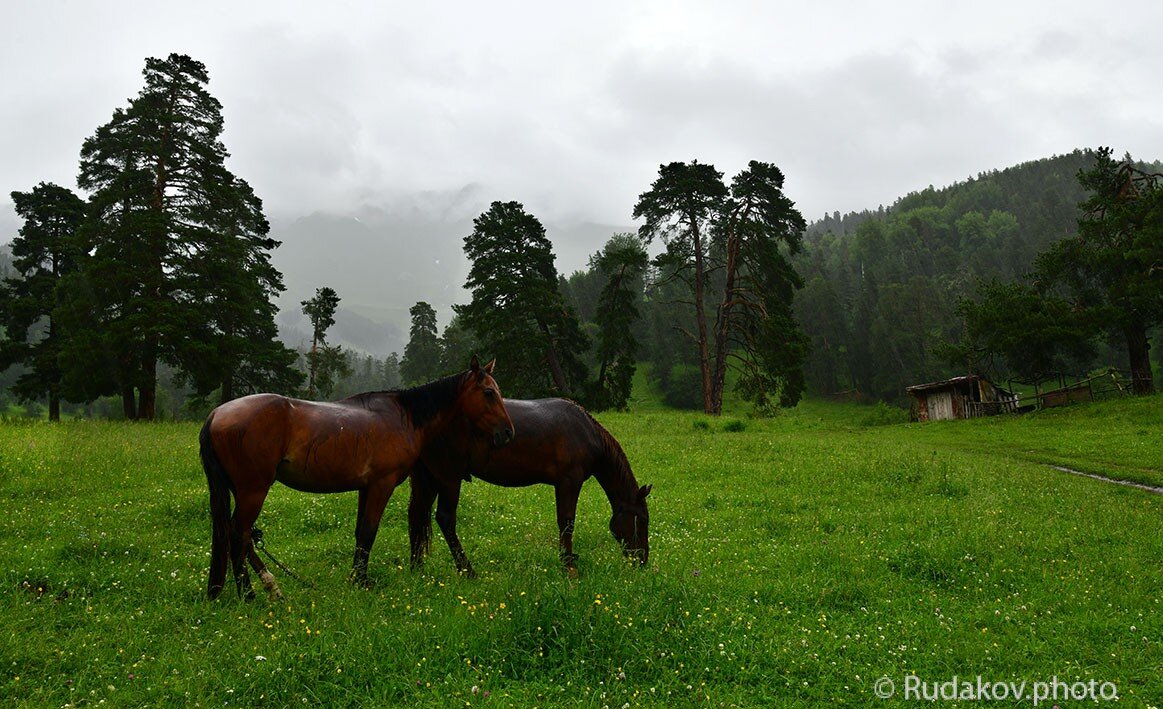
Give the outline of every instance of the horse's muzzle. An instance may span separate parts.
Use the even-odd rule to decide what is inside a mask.
[[[493,446],[496,448],[500,448],[506,445],[512,441],[514,437],[514,432],[512,428],[508,427],[504,427],[495,431],[493,435]]]

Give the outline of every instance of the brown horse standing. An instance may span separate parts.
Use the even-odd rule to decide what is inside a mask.
[[[436,516],[458,570],[472,576],[472,567],[456,534],[456,514],[462,482],[474,476],[493,484],[518,488],[539,483],[554,485],[562,561],[572,573],[577,569],[572,544],[576,506],[583,482],[592,475],[604,489],[612,509],[610,529],[627,554],[646,564],[649,554],[647,497],[652,486],[639,487],[619,443],[579,405],[565,399],[507,400],[505,404],[519,435],[504,449],[491,450],[449,428],[442,442],[426,448],[412,476],[409,509],[409,526],[413,567],[421,564],[429,545],[433,501],[437,502]]]
[[[228,555],[240,595],[253,596],[244,555],[272,595],[279,595],[277,583],[253,550],[252,529],[268,493],[276,480],[296,490],[319,493],[359,491],[353,578],[366,582],[367,561],[385,507],[395,487],[410,473],[424,447],[451,430],[479,441],[482,449],[503,446],[513,439],[513,427],[492,374],[494,361],[482,367],[474,356],[468,371],[408,390],[360,394],[335,403],[316,403],[267,394],[249,396],[223,404],[211,412],[200,434],[201,455],[209,486],[212,527],[212,545],[208,595],[215,599],[223,589]],[[236,505],[231,515],[231,494]]]

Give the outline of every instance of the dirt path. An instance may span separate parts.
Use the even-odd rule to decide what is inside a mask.
[[[1057,465],[1048,466],[1057,470],[1075,475],[1087,477],[1104,482],[1137,488],[1156,494],[1163,494],[1163,487],[1158,487],[1136,482],[1115,479],[1095,474],[1088,473]]]

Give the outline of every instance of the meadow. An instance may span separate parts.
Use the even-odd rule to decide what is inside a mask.
[[[143,705],[582,706],[781,706],[909,704],[902,691],[910,674],[930,683],[981,676],[990,681],[1111,682],[1125,706],[1163,705],[1163,496],[1061,473],[1046,463],[1158,484],[1163,478],[1163,396],[987,420],[908,425],[892,408],[809,402],[772,419],[752,419],[736,409],[720,419],[650,407],[597,417],[622,442],[640,483],[651,483],[651,557],[646,569],[625,562],[608,531],[609,506],[594,480],[583,488],[575,538],[580,574],[572,579],[559,569],[551,488],[503,489],[476,482],[464,486],[459,533],[480,577],[459,578],[438,530],[423,570],[407,568],[406,484],[390,503],[371,558],[369,589],[349,584],[356,496],[311,496],[276,486],[260,519],[268,547],[314,587],[278,573],[285,600],[204,600],[210,529],[195,423],[9,422],[0,424],[0,698],[4,706]],[[898,690],[887,702],[875,694],[883,676]]]

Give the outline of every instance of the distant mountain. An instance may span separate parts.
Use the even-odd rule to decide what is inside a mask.
[[[451,305],[462,297],[460,287],[467,272],[456,235],[467,226],[463,224],[369,216],[342,216],[317,213],[272,226],[272,235],[283,243],[273,254],[272,262],[282,272],[287,290],[279,300],[281,328],[308,327],[301,315],[300,302],[313,296],[317,287],[330,286],[342,298],[333,337],[343,344],[381,355],[391,351],[401,352],[406,342],[409,322],[408,309],[419,300],[425,300],[444,313],[451,313]]]

